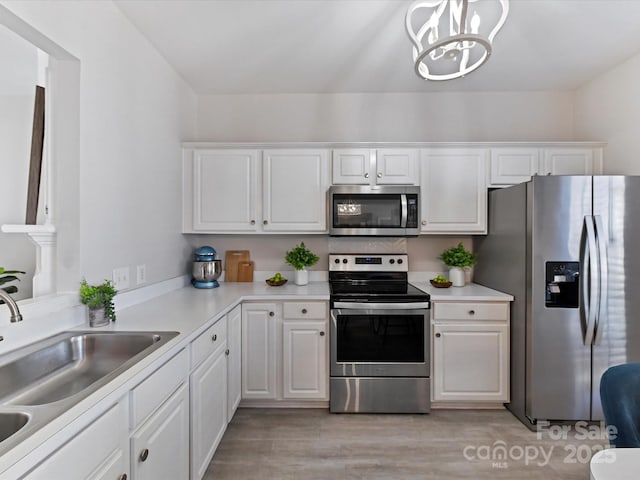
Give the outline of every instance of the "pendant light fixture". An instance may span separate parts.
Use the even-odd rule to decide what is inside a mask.
[[[405,18],[406,30],[413,44],[413,56],[416,74],[426,80],[448,80],[461,77],[475,70],[485,63],[491,54],[493,39],[505,22],[509,8],[508,0],[416,0],[410,5]]]

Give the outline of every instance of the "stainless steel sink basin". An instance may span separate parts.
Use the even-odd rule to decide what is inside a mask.
[[[29,418],[26,414],[18,412],[4,412],[0,414],[0,443],[17,432],[23,427],[25,426]]]
[[[70,407],[97,390],[176,336],[179,332],[119,332],[69,331],[46,339],[0,357],[0,455]]]

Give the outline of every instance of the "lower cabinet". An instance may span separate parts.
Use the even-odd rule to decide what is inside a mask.
[[[242,305],[242,349],[243,353],[242,372],[242,400],[265,400],[282,401],[314,400],[323,401],[328,400],[328,338],[326,334],[328,325],[328,311],[327,302],[310,302],[246,303]]]
[[[183,383],[142,426],[137,429],[131,436],[131,471],[133,480],[155,480],[161,478],[183,479],[188,477],[189,467],[189,392],[187,384]]]
[[[469,401],[502,403],[509,401],[509,304],[500,302],[475,303],[455,302],[434,302],[433,307],[432,340],[433,362],[433,402],[452,402]]]
[[[58,450],[21,478],[49,480],[53,479],[74,478],[83,478],[95,480],[125,480],[129,474],[128,415],[127,402],[123,399],[108,410]]]

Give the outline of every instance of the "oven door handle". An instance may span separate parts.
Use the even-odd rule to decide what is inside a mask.
[[[425,302],[389,303],[359,302],[336,302],[333,303],[333,308],[340,309],[353,309],[364,310],[362,309],[370,310],[374,309],[387,310],[405,310],[430,309],[430,302]]]

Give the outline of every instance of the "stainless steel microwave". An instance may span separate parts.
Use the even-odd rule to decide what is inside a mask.
[[[420,203],[418,186],[331,186],[329,190],[329,204],[330,220],[329,235],[336,236],[417,236],[419,232]]]

